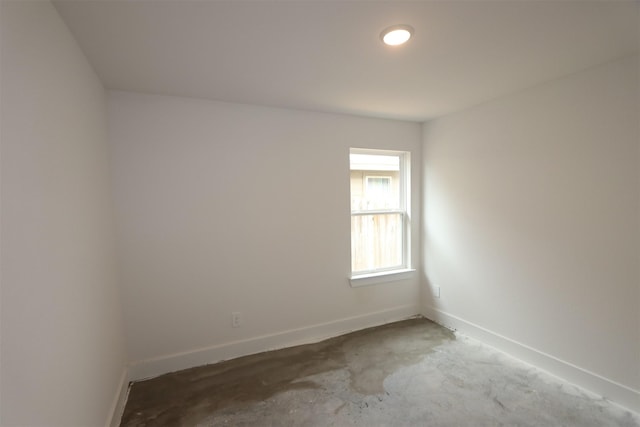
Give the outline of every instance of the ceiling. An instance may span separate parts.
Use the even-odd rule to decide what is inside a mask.
[[[211,99],[223,101],[422,121],[467,107],[589,67],[638,52],[638,1],[328,1],[177,1],[112,0],[53,2],[107,88],[120,90]],[[413,38],[403,47],[387,47],[379,39],[381,30],[393,24],[409,24],[416,30]]]

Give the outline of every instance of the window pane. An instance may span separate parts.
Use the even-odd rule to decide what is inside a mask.
[[[387,214],[359,215],[352,215],[351,222],[352,271],[355,272],[398,267],[402,265],[403,238],[403,213],[389,213]]]

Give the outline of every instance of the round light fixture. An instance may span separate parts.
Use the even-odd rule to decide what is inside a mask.
[[[407,42],[412,36],[414,31],[412,27],[407,25],[395,25],[385,29],[380,36],[382,40],[386,45],[395,46],[403,44]]]

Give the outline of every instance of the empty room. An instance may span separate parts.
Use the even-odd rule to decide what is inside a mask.
[[[640,1],[416,1],[0,0],[0,426],[640,426]]]

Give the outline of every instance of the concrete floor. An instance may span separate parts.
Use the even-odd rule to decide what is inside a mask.
[[[640,417],[539,371],[468,338],[460,337],[426,319],[412,319],[348,334],[318,343],[258,354],[216,364],[182,371],[135,383],[131,389],[121,426],[348,426],[591,426],[640,426]]]

